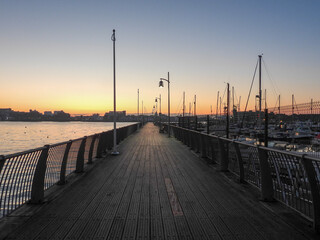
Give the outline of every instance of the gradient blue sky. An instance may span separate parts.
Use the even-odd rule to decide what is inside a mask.
[[[115,27],[117,38],[117,87],[118,109],[133,113],[137,112],[137,89],[140,88],[140,99],[144,101],[145,111],[151,112],[155,97],[161,93],[163,98],[162,111],[167,112],[167,89],[158,89],[158,80],[170,71],[172,100],[171,112],[181,112],[182,91],[186,91],[187,105],[197,93],[198,113],[209,113],[211,104],[215,110],[217,91],[224,92],[226,82],[235,87],[236,96],[242,96],[242,110],[248,93],[258,54],[262,53],[269,72],[269,78],[263,68],[263,88],[267,88],[269,108],[274,108],[277,94],[281,94],[281,102],[285,105],[291,103],[291,94],[295,94],[296,102],[319,101],[320,80],[320,1],[313,0],[261,1],[253,0],[233,1],[229,0],[219,1],[93,1],[31,1],[0,0],[0,79],[1,83],[0,108],[9,107],[18,110],[37,109],[41,111],[62,109],[72,113],[101,113],[112,110],[112,44],[110,37]],[[256,81],[252,95],[258,94],[258,86]],[[251,107],[255,103],[252,98]]]

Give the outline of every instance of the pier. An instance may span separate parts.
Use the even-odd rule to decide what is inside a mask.
[[[277,202],[269,202],[261,201],[260,192],[249,184],[239,182],[237,177],[231,173],[222,171],[218,164],[213,164],[198,156],[196,148],[192,151],[175,138],[159,133],[159,128],[148,122],[144,127],[124,140],[119,146],[120,156],[107,156],[96,161],[86,170],[75,177],[67,178],[67,184],[50,188],[47,193],[42,204],[26,204],[1,220],[0,231],[0,238],[16,239],[198,239],[315,239],[319,237],[312,228],[312,223],[304,218],[294,211]]]

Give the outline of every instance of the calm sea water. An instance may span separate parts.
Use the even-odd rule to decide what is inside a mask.
[[[0,155],[5,155],[22,151],[43,146],[43,145],[56,143],[78,138],[113,129],[113,123],[109,122],[10,122],[0,121]],[[120,127],[133,124],[131,123],[121,122],[123,123],[117,123],[117,127]]]

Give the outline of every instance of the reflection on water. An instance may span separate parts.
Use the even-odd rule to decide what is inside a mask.
[[[0,121],[0,155],[5,155],[30,149],[40,147],[46,144],[52,144],[78,138],[113,129],[113,123],[109,122],[10,122]],[[129,125],[134,123],[117,123],[117,127]]]

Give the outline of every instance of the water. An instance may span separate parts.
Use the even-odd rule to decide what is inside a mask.
[[[113,129],[113,122],[12,122],[0,121],[0,155],[5,155],[39,147],[41,147],[46,144],[52,144],[78,138]],[[117,127],[120,127],[133,124],[134,123],[123,122],[117,123]]]

